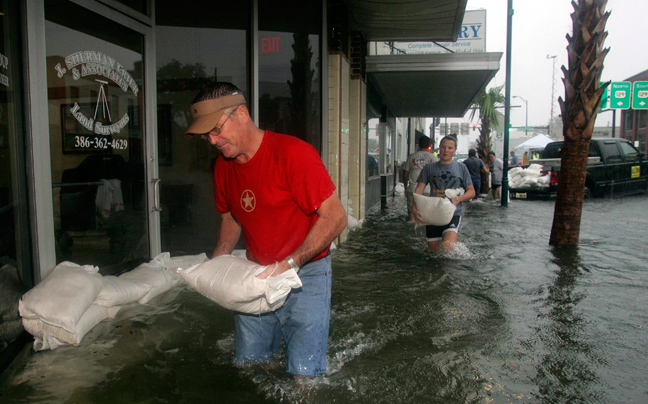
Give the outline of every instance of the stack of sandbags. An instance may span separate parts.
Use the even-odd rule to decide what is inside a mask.
[[[213,258],[206,262],[184,269],[179,269],[178,274],[183,277],[188,285],[209,299],[223,307],[234,311],[255,314],[259,314],[276,310],[282,306],[291,290],[302,286],[301,280],[295,271],[291,269],[276,276],[270,276],[264,279],[255,277],[268,268],[242,258],[229,255],[224,255]]]
[[[23,296],[19,303],[19,309],[24,328],[37,339],[33,347],[37,350],[55,348],[63,343],[78,345],[89,330],[109,316],[108,308],[93,304],[103,287],[103,279],[98,273],[98,268],[88,265],[81,266],[70,262],[62,262],[41,282]]]
[[[536,164],[531,164],[528,168],[524,169],[520,167],[514,167],[508,171],[509,183],[510,188],[539,188],[548,185],[550,181],[550,174],[542,176],[542,165]]]
[[[19,308],[23,327],[36,338],[34,350],[52,349],[65,344],[79,345],[84,336],[94,327],[106,318],[113,318],[122,306],[134,303],[145,304],[176,286],[183,279],[175,272],[176,268],[191,266],[204,262],[206,255],[184,256],[171,258],[169,253],[162,253],[151,260],[120,276],[100,276],[97,267],[66,262],[59,264],[48,277],[23,296],[19,303]]]

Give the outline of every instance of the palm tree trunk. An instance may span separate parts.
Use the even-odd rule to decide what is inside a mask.
[[[477,141],[477,152],[480,159],[484,162],[487,167],[489,163],[488,156],[491,150],[491,127],[490,122],[485,116],[482,120],[482,124],[480,128],[480,135]],[[488,183],[489,174],[485,173],[480,173],[481,182],[481,186],[480,193],[487,194],[490,192],[489,181]]]
[[[573,25],[573,36],[567,36],[568,43],[569,69],[563,67],[565,90],[565,100],[559,99],[562,114],[564,143],[558,186],[558,191],[550,239],[550,245],[577,245],[579,241],[581,216],[586,176],[587,160],[590,142],[603,91],[607,88],[607,84],[599,87],[603,61],[609,50],[602,47],[607,35],[605,25],[610,13],[605,11],[606,0],[579,0],[571,2],[575,11],[571,14]]]

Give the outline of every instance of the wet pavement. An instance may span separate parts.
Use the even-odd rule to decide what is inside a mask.
[[[1,403],[264,403],[628,403],[648,402],[648,360],[646,356],[648,320],[648,248],[648,196],[586,201],[584,208],[579,248],[556,249],[548,245],[553,213],[553,201],[512,201],[507,209],[491,201],[470,203],[466,207],[459,248],[449,256],[427,253],[422,229],[405,222],[405,197],[389,199],[388,210],[375,213],[333,254],[333,292],[327,375],[298,385],[281,370],[237,369],[229,364],[233,353],[233,328],[231,314],[182,285],[142,306],[134,305],[123,309],[114,320],[106,320],[89,333],[80,346],[30,354],[27,349],[0,383]]]

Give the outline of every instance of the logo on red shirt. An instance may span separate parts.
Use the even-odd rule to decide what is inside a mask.
[[[241,196],[241,208],[247,212],[251,212],[255,209],[256,205],[256,198],[254,194],[251,190],[244,190]]]

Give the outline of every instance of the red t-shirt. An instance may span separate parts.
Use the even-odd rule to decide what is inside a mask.
[[[230,212],[241,225],[249,259],[262,265],[267,265],[282,260],[295,251],[302,243],[319,216],[314,212],[320,207],[321,203],[333,194],[335,187],[316,149],[311,145],[295,137],[266,131],[260,147],[254,156],[246,163],[240,164],[231,159],[218,158],[214,170],[216,207],[219,214]],[[317,259],[327,255],[327,248],[312,259]]]

